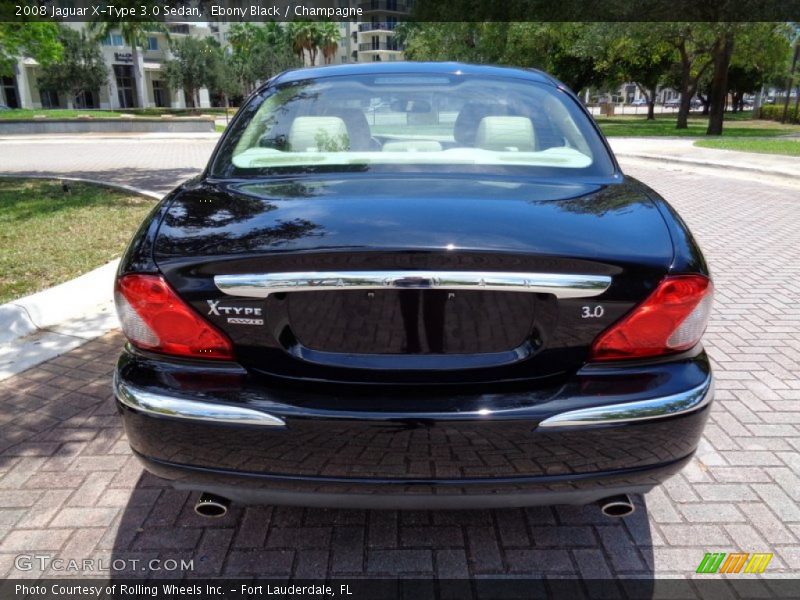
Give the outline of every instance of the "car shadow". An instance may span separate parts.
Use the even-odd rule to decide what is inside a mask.
[[[494,510],[412,511],[321,509],[292,507],[231,505],[227,514],[220,518],[201,517],[193,512],[198,493],[174,490],[168,483],[144,471],[136,483],[118,525],[111,560],[128,568],[113,572],[116,578],[172,577],[190,579],[221,576],[308,579],[387,578],[451,579],[486,578],[485,583],[516,586],[521,579],[548,578],[567,581],[576,579],[605,580],[592,583],[612,587],[626,584],[611,579],[623,577],[636,587],[636,597],[649,597],[653,584],[653,547],[645,497],[633,496],[636,512],[624,518],[605,518],[597,505]],[[161,560],[162,571],[141,567],[147,560]]]
[[[89,170],[73,170],[63,173],[48,171],[23,171],[8,173],[8,176],[24,178],[25,177],[50,178],[54,179],[71,178],[84,179],[113,184],[130,186],[140,189],[165,194],[183,182],[199,174],[202,169],[194,168],[167,168],[161,169],[128,168],[122,167],[113,169]]]

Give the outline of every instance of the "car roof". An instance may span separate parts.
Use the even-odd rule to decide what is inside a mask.
[[[562,83],[550,75],[536,69],[479,65],[457,62],[425,62],[399,61],[397,62],[375,62],[300,68],[281,73],[271,80],[267,85],[281,84],[310,79],[356,75],[433,74],[479,75],[520,79],[562,87]]]

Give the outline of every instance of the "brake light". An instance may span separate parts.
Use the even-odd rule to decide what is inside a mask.
[[[232,344],[226,335],[207,322],[182,300],[161,276],[153,275],[129,274],[117,280],[115,288],[115,303],[124,334],[132,344],[140,348],[168,354],[197,358],[233,359]]]
[[[707,277],[696,275],[679,275],[665,278],[646,300],[641,303],[623,318],[598,336],[592,347],[589,360],[601,361],[653,357],[687,350],[697,344],[705,330],[710,314],[713,295],[713,285]]]

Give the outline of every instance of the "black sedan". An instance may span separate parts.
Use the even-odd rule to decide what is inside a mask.
[[[600,502],[606,514],[623,515],[633,510],[628,494],[645,492],[683,468],[697,448],[713,394],[711,369],[700,341],[709,316],[713,290],[705,260],[684,223],[660,195],[622,172],[592,119],[572,92],[541,71],[448,63],[381,63],[291,71],[273,78],[247,101],[220,141],[204,173],[171,192],[144,222],[121,260],[115,297],[127,343],[115,371],[115,392],[130,444],[147,469],[179,488],[203,492],[196,510],[205,515],[223,515],[229,502],[392,508],[518,507],[523,505]]]

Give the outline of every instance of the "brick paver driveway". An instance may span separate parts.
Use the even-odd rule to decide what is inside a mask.
[[[636,165],[626,169],[669,197],[689,223],[708,255],[718,288],[715,313],[705,341],[716,366],[717,397],[701,448],[688,468],[663,487],[637,499],[638,511],[625,520],[609,521],[594,507],[561,507],[520,510],[448,512],[357,511],[235,506],[224,519],[209,521],[193,515],[193,494],[174,491],[142,470],[131,455],[110,397],[110,375],[122,337],[116,332],[0,384],[0,576],[42,576],[40,568],[20,573],[12,563],[18,553],[34,553],[65,558],[194,558],[194,573],[323,576],[418,574],[457,577],[482,574],[682,577],[691,575],[706,551],[775,552],[767,574],[800,572],[800,267],[800,210],[796,190],[760,184]],[[124,164],[117,177],[140,160],[152,166],[147,175],[162,187],[201,164],[211,147],[208,142],[184,143],[176,159],[176,146],[121,143],[82,146],[84,168],[73,170],[110,175],[104,153],[117,152]],[[7,166],[5,151],[0,143],[0,161]],[[168,171],[159,177],[158,163]]]

